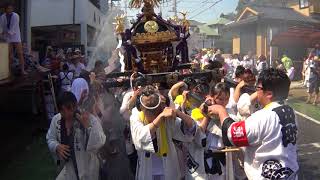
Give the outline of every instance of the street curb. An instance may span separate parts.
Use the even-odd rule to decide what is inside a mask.
[[[296,115],[297,113],[298,115],[303,117],[319,125],[320,125],[320,122],[311,117],[308,116],[300,112],[296,111],[295,110]]]

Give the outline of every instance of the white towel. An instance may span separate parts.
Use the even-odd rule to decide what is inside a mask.
[[[88,94],[89,92],[89,88],[88,84],[85,79],[81,78],[78,78],[74,80],[72,84],[71,91],[76,97],[76,98],[79,103],[82,94],[86,89]]]

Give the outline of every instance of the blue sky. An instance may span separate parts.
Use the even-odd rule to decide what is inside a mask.
[[[237,6],[238,0],[224,0],[220,2],[213,7],[209,9],[208,8],[214,4],[217,0],[177,0],[178,4],[177,3],[178,11],[178,12],[184,10],[188,12],[189,12],[188,17],[186,18],[190,18],[198,21],[203,22],[217,18],[221,13],[225,13],[233,12]],[[173,16],[173,13],[168,11],[172,10],[172,4],[173,6],[172,0],[169,0],[169,2],[162,5],[163,7],[163,17],[165,18]],[[128,9],[128,15],[130,16],[134,16],[140,11],[134,10],[132,10]],[[124,7],[124,4],[120,6]],[[159,9],[155,11],[159,12]],[[199,13],[203,11],[203,13],[199,14]]]

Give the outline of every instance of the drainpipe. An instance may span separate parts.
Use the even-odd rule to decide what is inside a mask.
[[[30,0],[25,1],[26,4],[25,5],[25,28],[26,26],[25,34],[24,38],[27,43],[28,47],[32,48],[31,47],[31,39],[32,41],[31,36],[32,32],[31,31],[31,5],[32,1]]]
[[[73,0],[73,24],[75,24],[75,7],[76,9],[75,4],[76,0]]]

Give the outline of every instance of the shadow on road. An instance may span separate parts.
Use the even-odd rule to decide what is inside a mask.
[[[320,176],[319,168],[319,164],[316,162],[319,162],[320,158],[319,159],[319,154],[317,155],[309,155],[301,157],[299,157],[299,164],[300,168],[299,173],[299,180],[319,180]],[[313,156],[315,157],[312,157]]]

